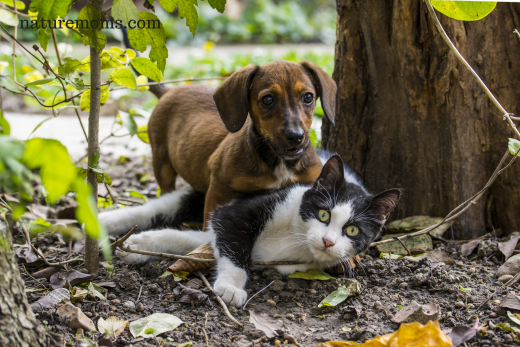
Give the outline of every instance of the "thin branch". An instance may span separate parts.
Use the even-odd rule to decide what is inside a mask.
[[[444,40],[448,45],[452,51],[455,56],[461,61],[472,74],[486,94],[500,111],[505,121],[506,120],[510,127],[514,132],[517,139],[520,139],[520,133],[516,127],[510,116],[510,114],[499,102],[471,66],[460,53],[450,39],[444,30],[438,18],[432,5],[431,4],[430,0],[426,0],[427,7],[436,27]]]
[[[112,252],[114,251],[130,237],[134,232],[138,230],[138,226],[136,225],[131,228],[131,229],[125,236],[119,239],[118,239],[111,244],[111,248]]]
[[[249,302],[256,296],[262,292],[274,283],[274,281],[273,281],[259,291],[250,297],[246,302],[242,308],[242,310],[245,310],[246,307]]]
[[[408,256],[412,256],[412,254],[411,253],[402,240],[397,237],[395,237],[392,239],[399,241],[406,251],[407,251],[408,255]],[[391,259],[391,256],[388,258]]]
[[[243,324],[242,324],[236,319],[232,316],[223,300],[215,293],[212,287],[205,277],[202,273],[198,272],[198,275],[204,283],[215,295],[217,300],[222,307],[227,317],[232,321],[238,326],[243,329]]]

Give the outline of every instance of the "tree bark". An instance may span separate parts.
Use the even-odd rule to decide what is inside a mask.
[[[88,140],[88,152],[89,164],[92,158],[97,152],[99,155],[99,120],[101,92],[100,61],[100,52],[97,51],[96,48],[91,46],[90,51],[91,77],[91,85]],[[85,247],[85,267],[92,275],[97,275],[99,271],[99,248],[98,241],[87,236]],[[98,189],[97,176],[94,171],[89,170],[87,176],[87,182],[92,186],[92,192],[94,200],[97,204],[97,195]],[[104,0],[88,0],[88,5],[95,7],[101,14]]]
[[[513,136],[497,110],[471,75],[452,53],[437,31],[422,1],[337,0],[338,18],[334,78],[338,85],[336,128],[324,119],[322,128],[324,148],[338,152],[351,167],[360,174],[371,191],[376,192],[395,187],[404,188],[404,193],[393,215],[394,219],[415,215],[444,216],[452,209],[482,188],[500,160],[507,146],[507,138]],[[506,109],[514,113],[518,109],[520,81],[512,76],[520,75],[520,44],[512,31],[520,24],[520,6],[514,4],[498,3],[496,9],[484,19],[476,22],[465,22],[453,20],[439,13],[439,17],[448,35]],[[516,163],[500,177],[479,202],[458,219],[454,226],[455,238],[470,238],[478,236],[493,228],[502,228],[507,234],[520,227],[520,215],[516,211],[520,203],[520,167]]]
[[[11,347],[26,346],[30,347],[47,346],[46,342],[45,329],[36,319],[29,305],[25,294],[24,285],[20,275],[12,247],[12,239],[10,228],[0,228],[0,347],[8,346]]]

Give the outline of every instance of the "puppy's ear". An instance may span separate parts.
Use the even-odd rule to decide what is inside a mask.
[[[220,85],[216,90],[213,96],[218,111],[227,129],[233,133],[239,131],[246,121],[249,110],[248,92],[253,78],[259,67],[253,64],[250,64],[245,67],[235,72]]]
[[[336,100],[337,92],[337,87],[335,81],[324,71],[315,64],[305,60],[300,62],[300,64],[310,75],[313,81],[313,83],[317,91],[318,95],[321,99],[322,106],[325,114],[331,123],[335,125]]]

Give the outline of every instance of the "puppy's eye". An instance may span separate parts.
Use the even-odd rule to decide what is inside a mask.
[[[312,93],[306,93],[303,98],[304,103],[309,105],[313,103],[314,97]]]
[[[358,235],[359,231],[358,227],[354,226],[355,225],[351,225],[346,228],[345,229],[344,231],[346,235],[352,237]]]
[[[266,106],[271,106],[274,102],[274,97],[273,99],[272,95],[265,95],[262,99],[262,103]]]
[[[319,210],[318,214],[320,221],[324,222],[325,223],[329,221],[330,217],[330,213],[328,211],[324,210]]]

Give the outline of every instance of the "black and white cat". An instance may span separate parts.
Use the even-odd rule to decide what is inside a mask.
[[[374,196],[369,194],[358,178],[343,162],[339,156],[320,150],[319,155],[325,163],[320,176],[312,186],[296,184],[276,191],[237,199],[228,205],[220,207],[212,215],[207,232],[169,229],[153,230],[132,236],[124,243],[134,249],[175,254],[186,254],[205,242],[211,242],[217,262],[217,275],[214,289],[226,303],[239,307],[245,303],[248,295],[244,289],[252,262],[288,261],[302,263],[298,265],[280,265],[275,267],[283,274],[312,269],[324,269],[342,262],[348,264],[348,259],[367,249],[369,245],[379,234],[388,216],[397,204],[400,194],[399,189],[391,189]],[[205,196],[190,189],[185,189],[172,192],[142,206],[101,213],[99,217],[111,233],[124,233],[137,223],[142,229],[177,224],[197,216],[202,209]],[[128,263],[143,263],[149,260],[150,256],[120,251],[116,254]]]

